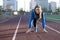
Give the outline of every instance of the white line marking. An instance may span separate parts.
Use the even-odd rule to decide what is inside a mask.
[[[60,34],[60,31],[57,30],[52,28],[53,27],[51,27],[47,25],[44,25],[51,30],[56,32],[56,33]],[[40,24],[42,25],[41,22]]]
[[[51,30],[55,31],[56,33],[60,34],[60,31],[57,30],[50,27],[46,25],[46,27],[50,29]]]
[[[51,30],[56,32],[56,33],[60,34],[60,31],[57,30],[52,28],[53,27],[51,27],[47,25],[44,25]],[[49,19],[59,20],[60,20],[60,19],[57,19],[51,18]],[[47,18],[49,18],[48,16]]]
[[[59,35],[60,33],[60,31],[57,30],[50,27],[51,26],[46,25],[45,26],[51,30],[52,30],[58,33]],[[40,24],[42,25],[41,22]],[[44,19],[44,21],[45,21],[45,20]]]
[[[19,20],[19,21],[14,34],[12,40],[15,40],[17,33],[19,26],[21,20],[21,16]]]

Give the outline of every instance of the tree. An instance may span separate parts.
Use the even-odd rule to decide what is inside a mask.
[[[58,9],[58,12],[60,12],[60,6]]]
[[[42,9],[44,10],[42,11],[47,12],[47,9],[45,8]]]
[[[48,13],[51,13],[52,11],[53,10],[49,10]]]
[[[58,12],[60,12],[60,7],[59,7],[55,10]]]
[[[59,6],[56,10],[56,14],[59,14],[60,12],[60,8]]]
[[[2,13],[2,9],[0,9],[0,16]]]
[[[18,12],[19,14],[23,14],[24,12],[22,7]]]

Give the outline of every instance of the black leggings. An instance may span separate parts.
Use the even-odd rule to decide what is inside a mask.
[[[34,18],[33,23],[34,27],[36,27],[36,23],[38,19]]]
[[[36,23],[39,18],[39,14],[35,14],[34,16],[33,23],[34,27],[36,27]]]

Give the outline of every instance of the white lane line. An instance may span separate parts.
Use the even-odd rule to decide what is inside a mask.
[[[54,31],[59,34],[60,34],[60,31],[57,30],[50,27],[51,26],[46,25],[46,27],[53,31]]]
[[[60,34],[60,31],[57,30],[47,25],[44,25],[51,30],[56,32],[56,33]],[[43,24],[41,23],[40,23],[41,25]]]
[[[21,16],[19,20],[19,21],[14,34],[12,40],[15,40],[17,33],[19,26],[19,25],[21,21]]]

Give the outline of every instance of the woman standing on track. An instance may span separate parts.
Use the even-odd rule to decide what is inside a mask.
[[[30,12],[31,16],[30,14],[29,24],[29,28],[27,32],[25,33],[27,33],[31,32],[32,24],[33,22],[34,28],[34,32],[37,32],[37,28],[36,24],[37,20],[39,20],[40,18],[42,25],[43,31],[46,32],[48,31],[45,30],[45,26],[44,15],[43,11],[41,10],[41,6],[37,5],[36,5],[34,9]]]

